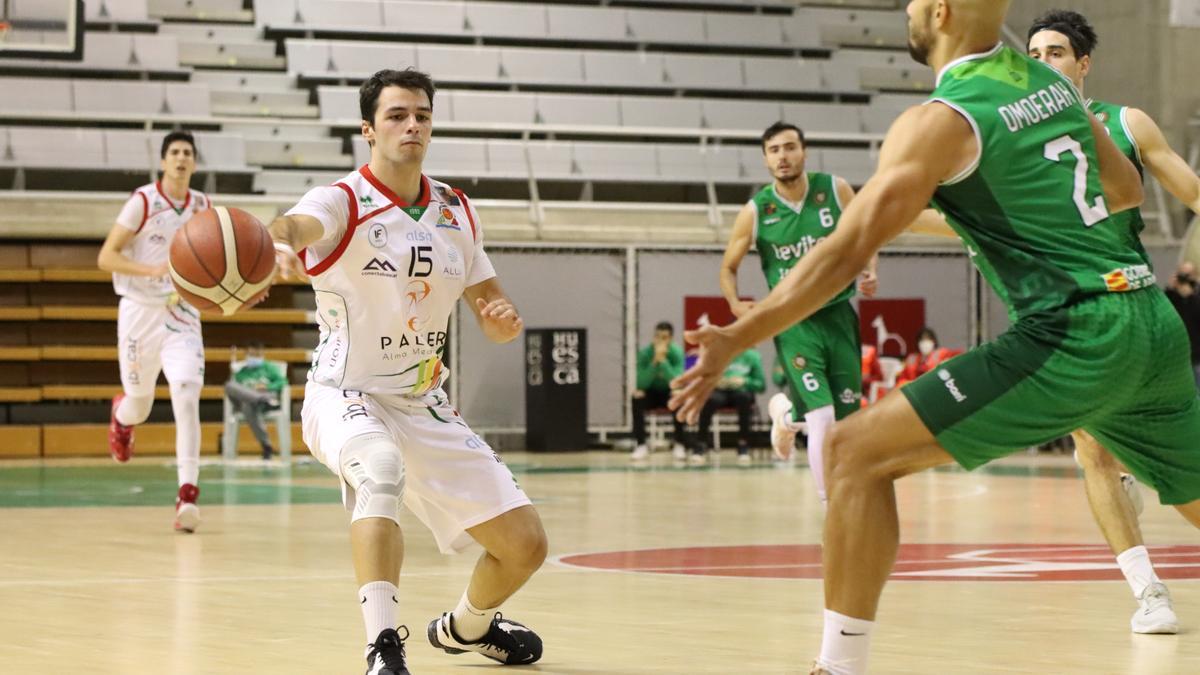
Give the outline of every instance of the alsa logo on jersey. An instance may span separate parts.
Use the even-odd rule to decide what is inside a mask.
[[[438,219],[436,223],[436,227],[462,231],[452,210],[448,207],[440,207]]]
[[[1102,276],[1105,282],[1106,287],[1109,292],[1125,292],[1137,290],[1156,284],[1156,277],[1147,265],[1137,265],[1115,270]]]
[[[782,245],[772,244],[771,247],[776,259],[782,261],[786,261],[794,259],[798,259],[809,252],[818,244],[826,239],[825,237],[816,238],[809,235],[804,235],[797,243],[790,245]]]
[[[861,398],[861,394],[855,392],[851,389],[847,388],[839,396],[841,403],[848,405],[853,404]]]
[[[962,403],[967,399],[966,395],[962,393],[951,373],[945,369],[941,369],[937,371],[938,376],[943,382],[946,388],[956,402]]]
[[[396,278],[398,274],[397,268],[389,260],[377,257],[370,260],[363,268],[361,274],[364,276],[379,276],[391,278]]]

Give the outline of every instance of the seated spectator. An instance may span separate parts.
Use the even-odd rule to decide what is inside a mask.
[[[633,429],[636,445],[630,457],[635,460],[645,459],[650,454],[647,444],[646,415],[649,410],[666,407],[670,396],[670,382],[684,372],[684,353],[682,347],[673,341],[673,325],[664,321],[657,324],[652,342],[638,351],[637,359],[637,387],[632,398]],[[671,415],[674,428],[673,453],[676,459],[683,460],[687,457],[685,442],[686,434],[684,424]]]
[[[261,446],[263,460],[270,459],[274,452],[262,418],[265,412],[279,409],[281,391],[287,384],[286,378],[277,365],[264,360],[264,349],[262,343],[254,343],[248,346],[245,358],[225,386],[225,393],[237,408]]]
[[[877,346],[865,345],[862,348],[862,391],[861,406],[865,407],[874,400],[871,397],[872,385],[876,383],[883,383],[884,379]]]
[[[1200,388],[1200,297],[1197,293],[1196,267],[1191,263],[1185,261],[1179,265],[1176,273],[1168,282],[1165,292],[1168,298],[1180,316],[1188,333],[1191,349],[1191,356],[1196,383]]]
[[[740,464],[750,463],[749,445],[752,417],[756,394],[765,391],[765,382],[760,355],[756,349],[750,349],[737,356],[725,370],[717,386],[703,408],[699,420],[699,437],[693,449],[692,464],[706,464],[708,448],[707,440],[710,436],[712,419],[717,411],[724,408],[736,408],[738,418],[737,457]]]
[[[944,362],[961,353],[961,350],[956,350],[939,346],[937,335],[931,327],[925,327],[918,333],[917,346],[917,352],[909,354],[905,361],[905,366],[896,380],[897,387],[914,380],[927,372],[931,371]]]

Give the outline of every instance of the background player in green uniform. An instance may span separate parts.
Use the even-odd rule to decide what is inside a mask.
[[[1137,519],[1141,505],[1137,484],[1090,434],[1081,431],[1074,434],[1077,460],[1084,469],[1086,490],[1091,508],[1140,606],[1131,619],[1131,630],[1140,633],[1177,633],[1178,625],[1166,588],[1157,578],[1144,545]],[[1147,168],[1164,187],[1196,212],[1200,214],[1200,179],[1180,156],[1171,149],[1157,124],[1142,110],[1089,99],[1088,108],[1106,128],[1113,141],[1143,174]],[[1054,10],[1036,19],[1028,32],[1028,52],[1030,56],[1052,66],[1069,78],[1081,92],[1092,65],[1091,55],[1098,42],[1096,33],[1086,18],[1077,12]],[[1150,263],[1138,238],[1144,226],[1140,211],[1134,209],[1111,216],[1128,228],[1131,247],[1143,252],[1143,257]]]
[[[814,313],[848,284],[879,248],[910,225],[932,201],[976,254],[977,267],[1009,307],[1015,324],[998,339],[961,355],[877,403],[833,425],[825,444],[829,499],[824,534],[825,627],[821,651],[813,672],[849,675],[865,673],[869,640],[881,592],[896,557],[899,532],[893,481],[908,474],[955,461],[969,469],[1034,444],[1084,428],[1194,524],[1200,525],[1200,406],[1192,378],[1187,333],[1141,257],[1109,214],[1140,206],[1143,194],[1140,175],[1085,108],[1075,87],[1054,70],[1002,45],[999,34],[1009,3],[1005,0],[913,0],[908,6],[911,53],[939,73],[932,101],[904,112],[887,133],[876,173],[844,214],[839,229],[813,254],[808,256],[764,299],[731,326],[701,328],[687,337],[702,347],[697,365],[678,379],[672,406],[684,419],[694,419],[730,358],[740,350]]]
[[[805,171],[806,147],[802,130],[794,125],[778,121],[762,133],[763,161],[774,180],[745,205],[735,221],[720,272],[721,289],[734,315],[740,318],[755,304],[740,299],[736,274],[750,247],[757,248],[768,287],[773,289],[805,255],[835,231],[843,210],[855,194],[847,181],[831,174]],[[772,423],[771,442],[777,456],[786,460],[791,456],[801,415],[806,423],[809,462],[821,501],[825,501],[824,474],[821,448],[828,428],[858,408],[861,395],[861,348],[857,315],[849,302],[856,292],[852,282],[815,314],[775,337],[778,358],[786,373],[790,395],[779,393],[772,398],[768,407]],[[860,277],[860,291],[869,298],[877,291],[876,260],[874,256]]]

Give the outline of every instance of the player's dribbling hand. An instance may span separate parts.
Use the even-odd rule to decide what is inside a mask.
[[[522,331],[524,324],[515,307],[508,298],[500,298],[489,302],[477,297],[476,301],[482,328],[489,339],[497,343],[506,343],[516,338]]]
[[[691,424],[695,424],[705,403],[721,379],[724,372],[734,356],[734,345],[727,329],[709,325],[697,330],[685,332],[685,341],[699,346],[699,357],[693,367],[671,382],[672,395],[667,406],[675,412],[677,419]]]
[[[276,279],[281,280],[295,279],[303,282],[308,279],[303,263],[294,250],[287,244],[280,242],[275,242]]]
[[[871,270],[864,270],[859,277],[859,290],[863,297],[869,299],[874,297],[878,290],[878,278],[876,273]]]

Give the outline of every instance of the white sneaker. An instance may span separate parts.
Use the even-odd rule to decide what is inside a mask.
[[[676,442],[673,446],[672,451],[674,459],[682,461],[687,459],[688,455],[687,450],[683,444]]]
[[[1140,516],[1144,509],[1144,501],[1137,481],[1133,475],[1122,473],[1120,477],[1122,486],[1129,496],[1136,515]]]
[[[688,463],[693,466],[702,466],[708,463],[707,454],[691,454],[688,459]]]
[[[737,463],[742,466],[747,466],[751,464],[752,460],[751,456],[747,453],[748,454],[739,454],[737,457]]]
[[[1139,607],[1131,619],[1131,628],[1134,633],[1145,634],[1176,634],[1178,630],[1178,619],[1173,609],[1168,589],[1164,584],[1156,582],[1149,585],[1143,592],[1139,600]]]
[[[777,393],[769,400],[768,411],[772,423],[771,428],[771,444],[776,456],[781,460],[787,461],[792,455],[795,445],[796,432],[788,418],[793,408],[790,400],[784,393]]]
[[[641,444],[635,447],[630,456],[630,459],[635,460],[642,460],[648,458],[650,453],[647,445]]]

